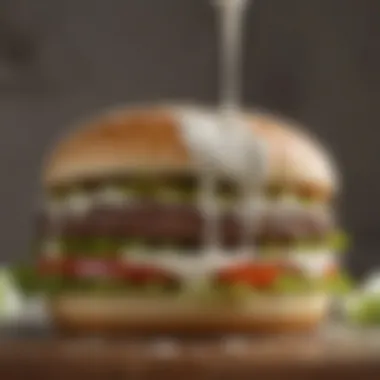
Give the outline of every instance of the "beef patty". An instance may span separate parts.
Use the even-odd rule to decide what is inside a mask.
[[[143,204],[127,205],[123,207],[95,207],[84,215],[65,215],[58,221],[45,214],[40,215],[38,225],[38,234],[40,238],[55,236],[70,238],[108,237],[119,238],[127,237],[142,238],[149,240],[162,240],[181,241],[196,245],[201,242],[204,231],[205,216],[193,205],[168,205],[148,203]],[[312,212],[308,208],[297,210],[289,211],[285,217],[274,210],[258,212],[254,221],[252,235],[259,243],[267,241],[282,242],[288,242],[305,239],[321,239],[334,229],[335,223],[331,216],[318,212]],[[238,243],[241,235],[242,223],[238,215],[230,211],[220,216],[220,233],[222,242],[229,245]]]

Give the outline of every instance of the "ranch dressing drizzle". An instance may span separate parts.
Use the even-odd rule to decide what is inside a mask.
[[[197,166],[200,180],[199,208],[204,214],[205,219],[204,240],[204,245],[199,262],[205,261],[212,264],[203,266],[206,270],[196,276],[191,275],[187,279],[191,283],[205,277],[218,268],[216,264],[225,255],[219,247],[220,239],[219,232],[219,219],[216,192],[217,180],[222,177],[232,179],[240,188],[241,207],[239,213],[243,221],[241,244],[239,252],[231,255],[231,262],[244,260],[250,256],[249,248],[251,239],[253,217],[252,206],[255,202],[257,189],[262,180],[264,157],[264,152],[262,142],[257,141],[239,113],[240,103],[240,90],[238,81],[242,24],[242,20],[247,0],[216,0],[217,10],[220,14],[221,56],[221,89],[220,112],[216,118],[211,112],[188,109],[178,112],[180,129],[184,140]]]
[[[216,4],[220,19],[221,64],[220,91],[221,95],[220,106],[221,127],[226,135],[230,135],[230,142],[232,149],[242,158],[241,168],[245,175],[237,179],[240,192],[240,208],[239,212],[242,222],[241,248],[243,252],[249,251],[251,244],[252,232],[254,213],[252,207],[255,202],[255,198],[258,187],[258,174],[252,166],[257,162],[258,156],[262,156],[258,149],[254,148],[252,133],[249,136],[243,125],[240,132],[238,126],[241,93],[239,77],[241,69],[241,60],[243,29],[243,19],[248,2],[247,0],[216,0]],[[252,172],[248,173],[251,167]]]
[[[209,255],[211,254],[204,254],[204,250],[200,251],[193,251],[181,252],[168,250],[153,252],[146,252],[142,251],[133,253],[128,248],[122,249],[123,261],[128,263],[140,265],[145,265],[162,269],[178,276],[184,284],[190,287],[194,285],[201,285],[208,279],[210,274],[234,264],[242,263],[246,262],[246,258],[241,255],[235,257],[228,252],[219,251],[219,254]]]
[[[242,163],[239,145],[235,143],[244,129],[237,127],[238,132],[229,133],[229,130],[224,131],[220,126],[219,118],[213,113],[205,110],[186,108],[175,110],[177,117],[180,132],[194,162],[200,181],[198,207],[205,219],[204,238],[204,247],[194,259],[192,264],[183,262],[183,266],[188,266],[187,274],[183,280],[190,286],[200,284],[211,274],[221,268],[221,263],[230,265],[245,259],[249,256],[243,252],[224,252],[219,246],[219,224],[220,210],[215,191],[217,178],[232,176],[237,181],[241,179],[245,171]],[[177,270],[181,271],[177,265]],[[252,136],[248,137],[252,140]]]
[[[304,252],[303,251],[295,252],[290,256],[290,262],[292,262],[299,266],[300,269],[310,278],[320,278],[324,274],[326,270],[338,264],[337,260],[333,252],[328,249],[320,249],[316,250],[312,250]]]

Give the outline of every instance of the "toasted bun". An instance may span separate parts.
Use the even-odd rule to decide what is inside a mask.
[[[76,130],[56,146],[46,162],[43,174],[44,183],[47,187],[88,177],[102,177],[120,173],[148,170],[183,171],[194,170],[195,164],[180,128],[181,120],[179,113],[193,117],[192,125],[197,123],[211,111],[192,107],[152,107],[144,108],[123,109],[105,113],[87,122],[80,124]],[[285,183],[291,185],[310,186],[327,193],[333,192],[338,186],[337,174],[332,160],[326,151],[317,141],[295,127],[286,122],[262,113],[248,113],[241,116],[252,129],[252,138],[258,137],[268,146],[268,182]]]
[[[227,333],[247,333],[252,332],[269,333],[310,330],[316,327],[325,318],[329,305],[329,298],[324,295],[319,295],[299,297],[293,296],[265,296],[255,297],[251,304],[244,307],[231,307],[231,305],[214,305],[210,307],[202,305],[181,302],[177,300],[163,299],[158,298],[154,300],[111,297],[104,298],[74,295],[57,297],[50,306],[55,324],[64,332],[81,333],[97,332],[112,333],[172,334],[177,333],[181,334],[206,333],[210,334]]]

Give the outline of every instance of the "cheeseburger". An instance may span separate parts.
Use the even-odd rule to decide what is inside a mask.
[[[339,183],[336,170],[330,156],[316,140],[288,123],[262,113],[241,113],[238,124],[228,130],[241,131],[230,136],[219,124],[217,112],[191,107],[148,107],[107,112],[81,125],[54,148],[43,169],[44,208],[38,223],[36,269],[40,289],[49,296],[50,311],[57,326],[67,331],[86,332],[96,331],[158,333],[270,332],[304,330],[317,326],[327,314],[331,289],[342,282],[336,255],[343,244],[333,213],[333,204]],[[252,202],[242,203],[242,183],[252,183]],[[242,211],[251,215],[249,229],[252,238],[242,244],[242,231],[247,228]],[[206,243],[211,224],[217,229],[212,247]],[[238,149],[232,136],[238,136],[250,150]],[[211,178],[215,179],[211,190],[204,185]]]

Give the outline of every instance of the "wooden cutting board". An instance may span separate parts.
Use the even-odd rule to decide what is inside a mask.
[[[380,379],[380,332],[374,331],[356,333],[336,332],[320,336],[296,337],[246,338],[232,337],[209,341],[182,341],[166,338],[149,341],[104,340],[100,339],[69,339],[59,338],[39,339],[3,340],[0,344],[0,379],[68,379],[72,380],[97,379],[262,379]]]

